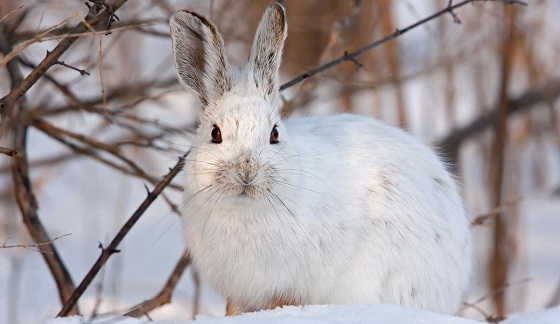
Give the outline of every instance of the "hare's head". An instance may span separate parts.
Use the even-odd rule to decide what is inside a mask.
[[[259,24],[250,52],[247,64],[241,70],[234,69],[229,65],[225,52],[223,39],[214,24],[199,14],[184,10],[175,13],[170,21],[175,64],[179,81],[198,95],[202,106],[200,117],[200,124],[191,154],[191,172],[200,187],[213,186],[220,192],[255,198],[270,192],[279,176],[279,171],[286,158],[284,154],[287,142],[287,135],[280,120],[279,103],[279,84],[278,71],[281,61],[283,45],[287,35],[287,26],[284,8],[279,3],[273,3],[266,10]]]

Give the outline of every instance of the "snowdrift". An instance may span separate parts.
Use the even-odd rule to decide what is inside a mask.
[[[233,317],[213,317],[201,316],[192,321],[156,321],[150,322],[145,319],[137,319],[121,317],[101,318],[92,322],[99,324],[103,323],[130,324],[151,323],[162,324],[166,323],[183,324],[189,323],[198,324],[255,324],[259,323],[268,324],[364,324],[477,324],[485,323],[480,321],[401,307],[394,305],[326,305],[324,306],[285,307],[273,310],[248,313]],[[560,307],[543,311],[512,315],[501,324],[560,324]],[[47,324],[84,324],[84,318],[78,317],[48,320]]]

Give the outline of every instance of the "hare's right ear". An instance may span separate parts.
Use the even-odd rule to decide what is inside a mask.
[[[193,12],[182,10],[175,13],[170,20],[171,33],[173,44],[173,51],[177,75],[180,82],[197,93],[204,108],[218,99],[232,87],[232,78],[230,69],[225,56],[223,39],[213,24],[205,18]]]

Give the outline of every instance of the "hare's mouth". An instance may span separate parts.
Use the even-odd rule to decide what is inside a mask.
[[[236,186],[237,187],[234,195],[241,198],[253,198],[253,199],[258,197],[260,192],[258,188],[254,185],[251,185],[241,184]]]

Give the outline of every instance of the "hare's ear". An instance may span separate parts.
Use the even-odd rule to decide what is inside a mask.
[[[170,20],[170,26],[173,45],[173,51],[177,75],[180,82],[197,93],[204,109],[210,103],[214,102],[232,87],[232,78],[230,69],[225,56],[223,39],[213,24],[205,18],[193,12],[182,10],[175,13]]]
[[[285,40],[287,36],[287,25],[284,7],[280,4],[276,2],[268,6],[259,24],[252,46],[249,59],[248,66],[249,79],[252,79],[258,91],[267,99],[273,101],[277,95],[279,84],[278,72],[281,62],[282,52]]]

